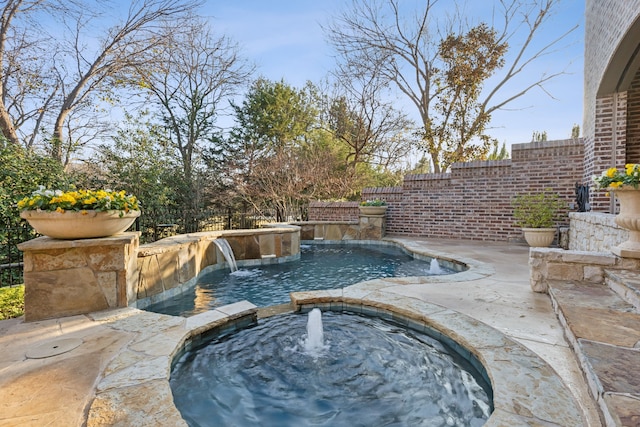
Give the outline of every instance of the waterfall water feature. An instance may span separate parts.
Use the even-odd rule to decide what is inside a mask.
[[[229,266],[232,273],[238,270],[234,254],[232,249],[230,245],[226,239],[218,238],[213,241],[224,257]]]
[[[438,262],[436,258],[433,258],[430,263],[430,265],[429,274],[433,275],[437,275],[442,274],[442,271]]]
[[[309,312],[307,324],[307,336],[304,342],[304,348],[306,353],[317,356],[325,348],[324,341],[324,335],[322,321],[322,312],[317,308],[315,308]]]

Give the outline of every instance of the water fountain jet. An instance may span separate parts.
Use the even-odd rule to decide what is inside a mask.
[[[309,312],[307,324],[307,335],[304,341],[304,349],[307,354],[317,356],[325,349],[323,328],[322,321],[322,312],[317,308],[315,308]]]
[[[229,266],[232,273],[238,270],[237,264],[231,247],[227,240],[222,238],[218,238],[213,241],[224,257]]]
[[[433,275],[437,275],[442,274],[442,271],[440,266],[436,258],[433,258],[430,263],[430,265],[429,274]]]

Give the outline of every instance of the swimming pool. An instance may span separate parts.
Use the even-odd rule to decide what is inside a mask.
[[[434,274],[430,261],[416,259],[399,248],[388,245],[364,245],[312,244],[301,245],[300,260],[285,263],[243,268],[230,274],[228,269],[217,270],[200,276],[194,289],[149,306],[145,310],[171,315],[190,316],[220,306],[243,300],[247,300],[260,307],[289,303],[289,292],[342,288],[363,281],[387,277],[425,276]],[[440,265],[439,274],[449,274],[454,272]]]

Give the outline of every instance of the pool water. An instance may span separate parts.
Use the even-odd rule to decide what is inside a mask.
[[[243,300],[247,300],[259,307],[288,303],[291,292],[341,288],[363,281],[379,278],[392,277],[425,276],[432,274],[430,262],[415,259],[397,247],[381,245],[346,245],[315,244],[301,246],[301,255],[299,260],[290,262],[253,267],[244,267],[231,274],[227,268],[201,275],[194,289],[147,307],[149,311],[179,316],[190,316],[220,306]],[[441,267],[441,274],[449,274],[454,272]]]
[[[383,320],[350,313],[324,312],[322,316],[324,343],[322,350],[309,352],[305,345],[307,316],[298,314],[281,315],[261,320],[257,326],[215,339],[178,357],[172,369],[170,383],[176,406],[189,426],[349,426],[466,426],[477,427],[485,424],[492,411],[491,389],[479,372],[453,350],[429,336]]]

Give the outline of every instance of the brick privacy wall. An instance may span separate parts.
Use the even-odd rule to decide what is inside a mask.
[[[310,202],[308,210],[308,221],[358,221],[359,213],[359,202],[327,202],[313,201],[315,202]]]
[[[581,182],[583,173],[582,166],[584,153],[582,139],[577,139],[513,145],[512,150],[512,159],[497,161],[481,161],[453,164],[450,173],[414,175],[406,176],[402,187],[363,189],[362,199],[380,198],[387,201],[387,233],[440,238],[458,238],[493,241],[519,241],[522,237],[520,228],[514,224],[511,202],[516,194],[542,190],[548,188],[557,193],[569,204],[575,201],[575,182]]]
[[[614,166],[620,168],[624,167],[626,158],[625,154],[627,133],[627,92],[622,92],[599,98],[596,103],[596,113],[597,123],[594,134],[591,138],[585,138],[584,176],[583,180],[588,183],[593,175],[598,175],[607,169]],[[593,188],[590,197],[592,210],[599,212],[615,213],[616,209],[612,196],[607,196],[605,191]]]
[[[627,100],[626,145],[626,163],[640,163],[640,70],[635,75],[635,76],[627,93]]]

